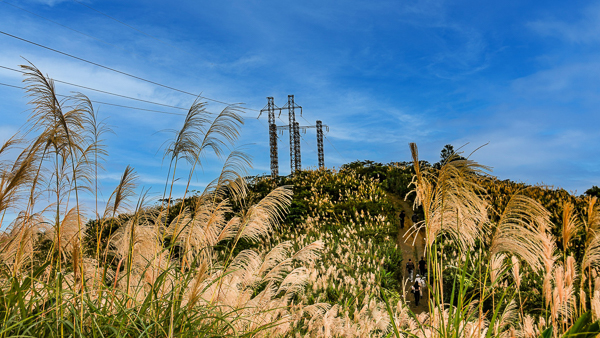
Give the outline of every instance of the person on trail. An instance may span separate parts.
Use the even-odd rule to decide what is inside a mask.
[[[411,218],[413,225],[417,223],[418,221],[418,217],[416,212],[413,212],[413,214]]]
[[[418,284],[422,287],[420,288],[424,288],[426,287],[426,283],[424,279],[424,276],[421,276],[417,274],[415,280],[415,282],[420,283]]]
[[[419,270],[419,274],[424,277],[426,274],[426,266],[427,264],[423,257],[422,257],[420,261],[418,262]]]
[[[409,259],[406,265],[407,272],[410,280],[413,281],[413,274],[415,267],[415,266],[411,259]]]
[[[404,228],[405,220],[405,212],[403,209],[399,215],[400,224],[400,228],[402,229]]]
[[[420,283],[417,281],[416,280],[414,284],[411,288],[415,298],[415,306],[417,306],[419,305],[419,301],[422,295],[422,291]]]

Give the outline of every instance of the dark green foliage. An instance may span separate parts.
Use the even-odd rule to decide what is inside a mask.
[[[302,171],[291,177],[279,177],[274,181],[268,176],[259,176],[247,178],[250,190],[248,200],[252,203],[261,199],[269,193],[274,185],[292,185],[294,193],[292,203],[284,223],[297,225],[303,221],[307,215],[309,209],[307,199],[311,196],[310,191],[311,186],[315,183],[311,171]],[[374,215],[379,214],[384,214],[391,219],[395,219],[395,215],[399,212],[391,203],[384,202],[356,201],[340,201],[340,191],[356,191],[357,187],[354,181],[349,180],[345,183],[341,184],[326,178],[326,176],[335,174],[329,170],[323,170],[323,179],[320,179],[319,189],[330,197],[332,201],[338,202],[331,210],[322,210],[331,214],[332,218],[335,215],[360,213],[362,212]],[[359,176],[369,177],[377,180],[378,175],[370,171],[361,170]],[[353,169],[346,168],[341,170],[337,175],[352,175]]]
[[[560,337],[565,338],[594,338],[600,335],[600,321],[592,321],[592,316],[590,312],[587,312],[580,317],[571,327],[566,333]],[[544,335],[546,332],[541,337],[545,337]],[[550,334],[552,332],[550,329]]]
[[[119,228],[122,223],[125,219],[125,217],[121,217],[122,219],[91,220],[87,223],[84,235],[85,253],[91,257],[94,257],[99,244],[100,252],[105,252],[110,238]],[[98,238],[101,238],[101,242],[98,244]]]
[[[381,182],[387,178],[387,169],[388,165],[384,165],[380,163],[368,160],[362,161],[357,160],[348,164],[343,164],[340,171],[349,170],[355,171],[359,175],[364,177],[368,179],[376,179]]]
[[[439,162],[434,164],[433,167],[437,169],[439,169],[449,160],[464,160],[465,158],[459,155],[458,155],[451,144],[446,144],[440,153],[440,160]]]
[[[597,186],[591,186],[593,187],[585,191],[585,195],[588,196],[594,196],[600,198],[600,188]]]
[[[387,251],[387,254],[383,266],[385,271],[390,274],[385,274],[382,279],[382,287],[389,289],[393,289],[401,287],[401,283],[403,276],[403,271],[404,271],[402,262],[403,258],[401,250],[397,247],[393,246],[390,246]]]

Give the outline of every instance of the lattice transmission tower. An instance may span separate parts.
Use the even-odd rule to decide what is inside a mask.
[[[267,112],[269,125],[270,158],[271,160],[271,175],[276,178],[279,174],[278,167],[278,161],[277,130],[281,131],[288,130],[290,135],[290,166],[292,174],[301,170],[301,162],[300,131],[301,129],[305,134],[307,129],[316,128],[319,167],[324,169],[324,159],[323,140],[324,136],[323,129],[325,126],[327,133],[330,129],[319,120],[316,121],[316,125],[308,126],[301,126],[296,122],[295,117],[296,109],[300,109],[300,116],[302,116],[302,107],[294,103],[294,95],[288,95],[288,101],[286,105],[280,108],[275,105],[273,97],[267,97],[268,101],[267,105],[261,110],[258,116],[259,119],[263,112]],[[279,117],[283,109],[288,111],[289,125],[276,126],[275,110],[279,110]]]
[[[302,116],[302,107],[295,104],[294,99],[294,95],[288,95],[288,101],[286,105],[281,108],[279,116],[281,115],[281,110],[286,109],[288,110],[289,125],[290,135],[290,166],[292,174],[297,171],[301,171],[301,163],[300,140],[300,136],[299,131],[298,124],[295,119],[295,109],[300,108],[300,116]]]
[[[317,143],[318,153],[318,158],[319,168],[323,168],[325,167],[324,162],[324,158],[323,137],[323,128],[322,121],[318,120],[317,119],[316,124]],[[327,129],[329,128],[326,125]]]
[[[279,175],[278,168],[278,160],[277,137],[277,127],[275,121],[275,109],[280,109],[275,106],[273,97],[267,97],[268,101],[267,105],[260,111],[259,116],[266,111],[268,115],[269,134],[270,152],[270,163],[271,173],[272,177],[276,177]]]

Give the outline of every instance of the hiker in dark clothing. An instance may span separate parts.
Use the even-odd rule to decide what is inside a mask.
[[[412,287],[412,291],[414,295],[415,299],[415,306],[417,306],[419,305],[419,301],[421,297],[421,287],[418,281],[415,281],[414,285]]]
[[[400,228],[402,229],[404,228],[405,218],[405,212],[403,209],[399,215],[400,224]]]
[[[409,259],[406,265],[406,270],[407,268],[408,275],[411,281],[413,280],[413,274],[415,267],[414,263]]]
[[[413,224],[416,224],[418,221],[418,217],[416,212],[414,212],[411,218]]]
[[[419,273],[421,276],[425,276],[426,272],[426,266],[427,264],[423,257],[422,257],[420,261],[418,263],[419,269]]]

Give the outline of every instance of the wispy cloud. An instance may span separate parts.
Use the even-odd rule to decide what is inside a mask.
[[[50,6],[54,6],[61,3],[68,1],[69,0],[26,0],[29,2],[33,3],[44,4]]]
[[[528,24],[529,27],[540,35],[545,36],[560,38],[572,43],[594,43],[600,40],[600,4],[594,3],[581,10],[578,14],[578,19],[568,21],[563,18],[550,17],[533,21]]]
[[[436,162],[441,148],[448,143],[477,145],[491,143],[479,152],[481,162],[495,166],[498,173],[515,179],[551,181],[581,187],[599,179],[593,168],[599,167],[593,127],[598,125],[597,92],[600,66],[594,45],[600,35],[600,7],[552,4],[545,6],[510,2],[450,3],[446,1],[346,1],[343,5],[319,1],[284,3],[270,0],[259,4],[245,1],[221,2],[179,2],[175,5],[153,0],[136,4],[145,15],[133,15],[125,2],[110,6],[99,1],[90,4],[164,41],[169,45],[128,28],[77,4],[30,0],[26,8],[105,41],[91,39],[8,7],[0,13],[0,21],[18,35],[147,79],[226,102],[245,102],[250,109],[262,109],[268,96],[274,96],[279,107],[285,103],[288,94],[296,94],[296,101],[304,107],[304,119],[297,118],[301,124],[313,124],[318,118],[331,127],[325,146],[327,165],[340,165],[349,160],[368,159],[385,162],[409,159],[408,141],[417,141],[424,158]],[[184,117],[145,113],[101,105],[100,110],[117,132],[107,138],[111,160],[106,166],[109,173],[118,173],[129,163],[142,174],[140,181],[161,191],[167,168],[158,149],[171,136],[157,131],[179,128]],[[1,36],[0,64],[15,67],[26,57],[46,73],[59,79],[138,98],[187,107],[194,98],[75,61]],[[269,146],[267,124],[252,120],[259,113],[249,109],[239,144],[252,143],[248,150],[254,156],[255,174],[269,170]],[[302,136],[303,166],[316,165],[314,130]],[[1,91],[4,111],[22,111],[26,109],[21,92]],[[216,175],[221,163],[209,155],[198,179],[204,182]],[[26,116],[3,113],[3,135],[19,127]],[[288,173],[288,134],[283,134],[279,146],[281,173]],[[135,106],[139,104],[91,92],[91,98]],[[0,81],[19,82],[21,76],[0,70]],[[211,103],[208,109],[217,113],[224,105]],[[58,84],[61,93],[78,89]],[[116,182],[116,176],[106,175],[105,184]],[[571,164],[565,167],[556,158],[567,158]]]

